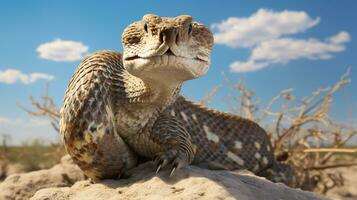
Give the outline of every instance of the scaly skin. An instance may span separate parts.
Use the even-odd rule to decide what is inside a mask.
[[[182,121],[186,130],[190,130],[191,135],[196,151],[194,160],[192,164],[198,165],[206,168],[231,170],[240,169],[247,169],[258,175],[263,176],[274,182],[283,182],[290,186],[297,186],[294,172],[290,166],[277,162],[273,155],[273,149],[269,138],[264,129],[254,122],[238,116],[223,112],[218,111],[189,101],[183,97],[179,97],[172,105],[164,111]]]
[[[145,15],[142,20],[129,25],[125,30],[122,37],[124,52],[123,58],[119,53],[110,51],[102,51],[94,53],[82,61],[74,74],[66,92],[61,113],[61,132],[66,149],[85,174],[95,180],[106,178],[117,178],[124,172],[136,165],[136,156],[140,155],[148,158],[155,158],[158,162],[158,171],[167,165],[171,166],[171,175],[176,170],[187,165],[192,164],[214,169],[248,169],[275,182],[284,182],[289,185],[294,185],[293,172],[290,167],[279,163],[274,159],[272,147],[266,132],[254,122],[239,117],[234,115],[213,110],[190,102],[179,95],[180,89],[184,81],[200,77],[207,72],[210,62],[210,54],[213,43],[213,37],[211,32],[201,24],[192,21],[191,16],[179,16],[175,18],[164,18],[154,15]]]

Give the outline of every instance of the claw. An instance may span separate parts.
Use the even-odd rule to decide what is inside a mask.
[[[159,160],[157,165],[156,174],[157,174],[164,165],[164,161],[163,160]]]
[[[176,166],[174,166],[171,171],[170,173],[170,177],[173,175],[176,169]]]
[[[163,165],[159,164],[156,171],[156,173],[157,175],[160,170],[162,166]]]

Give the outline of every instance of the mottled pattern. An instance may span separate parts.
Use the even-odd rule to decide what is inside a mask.
[[[134,82],[129,74],[122,69],[121,54],[107,51],[94,53],[94,54],[84,59],[77,69],[72,78],[65,95],[63,107],[61,111],[60,131],[67,151],[84,172],[88,176],[94,179],[119,177],[124,170],[133,166],[136,164],[136,157],[118,135],[116,124],[114,117],[115,109],[118,105],[129,100],[134,100],[138,97],[136,93],[143,93],[143,90],[128,89],[124,87],[124,82],[129,81]],[[140,88],[140,84],[136,84],[138,88]]]
[[[176,102],[165,110],[165,113],[175,116],[178,120],[182,122],[185,128],[190,134],[195,146],[196,152],[193,163],[194,164],[212,169],[224,169],[228,170],[241,169],[247,169],[257,174],[265,177],[275,182],[283,182],[291,186],[296,186],[295,174],[289,165],[282,164],[275,160],[270,140],[264,129],[254,122],[244,118],[231,114],[219,111],[196,104],[187,100],[183,97],[179,97]]]
[[[260,126],[249,120],[230,114],[217,111],[192,103],[179,96],[180,88],[184,81],[200,77],[208,70],[213,39],[212,33],[201,24],[192,21],[192,16],[179,16],[175,18],[162,18],[156,15],[145,15],[141,21],[131,24],[123,33],[122,40],[124,51],[123,59],[119,53],[110,51],[102,51],[94,53],[83,60],[72,77],[64,98],[64,103],[61,113],[61,132],[66,149],[85,174],[95,180],[106,178],[117,178],[128,169],[136,165],[136,155],[156,159],[158,163],[158,171],[167,165],[171,167],[171,175],[176,170],[187,165],[192,164],[213,169],[248,169],[259,175],[264,176],[275,182],[284,182],[289,185],[293,185],[293,172],[290,167],[279,163],[274,159],[272,146],[266,133]]]
[[[272,148],[266,133],[259,125],[249,120],[233,115],[213,110],[188,101],[181,97],[165,111],[170,113],[180,120],[191,135],[193,142],[197,147],[197,151],[195,156],[194,163],[201,164],[205,164],[212,168],[221,168],[230,170],[235,169],[248,169],[256,173],[272,164],[273,157],[271,150]]]

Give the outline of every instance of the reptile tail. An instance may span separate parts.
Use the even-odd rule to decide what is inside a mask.
[[[295,187],[293,188],[299,187],[298,183],[297,182],[297,176],[295,171],[290,165],[282,163],[278,161],[274,161],[270,167],[256,174],[259,176],[262,176],[268,179],[273,182],[280,183],[278,182],[283,183],[291,187]]]

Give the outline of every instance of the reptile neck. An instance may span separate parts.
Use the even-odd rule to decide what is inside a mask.
[[[178,81],[173,81],[171,80],[169,81],[163,77],[163,78],[159,80],[157,79],[152,79],[146,78],[141,80],[145,83],[144,84],[148,90],[149,94],[150,103],[158,105],[160,107],[166,107],[172,104],[177,98],[179,94],[182,84],[182,82]]]

